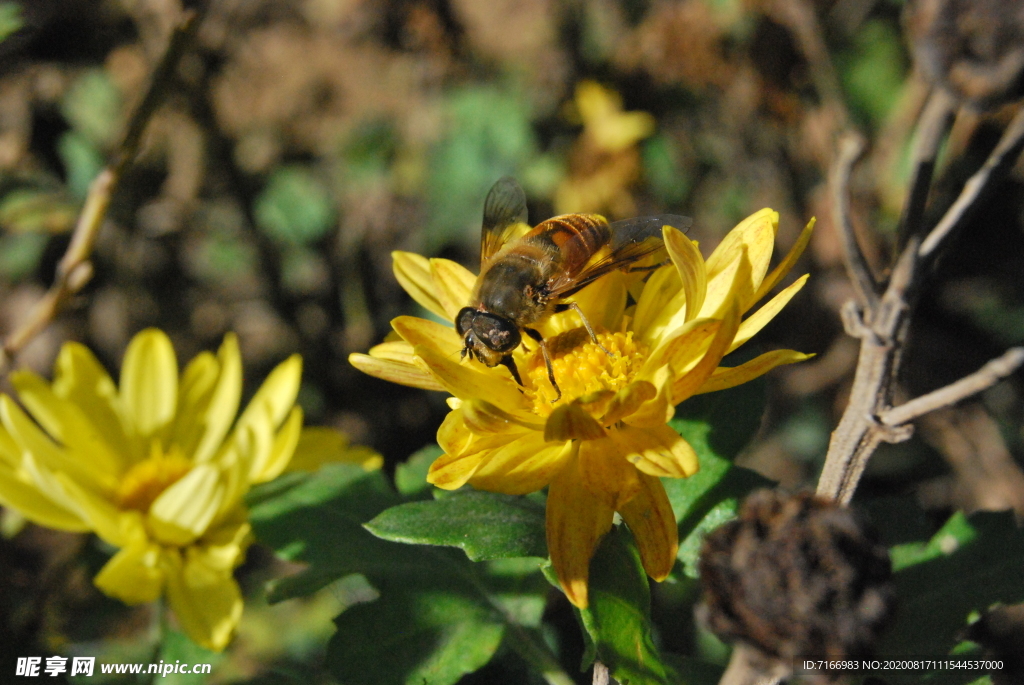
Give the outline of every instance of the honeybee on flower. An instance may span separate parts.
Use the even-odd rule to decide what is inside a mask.
[[[720,367],[721,359],[762,329],[804,285],[806,274],[778,293],[758,310],[743,318],[789,271],[808,243],[814,221],[808,224],[794,246],[773,271],[768,270],[778,226],[778,213],[766,208],[745,219],[730,232],[707,260],[683,233],[667,224],[659,228],[670,263],[656,269],[646,282],[636,282],[640,275],[611,269],[572,296],[572,311],[553,312],[531,324],[545,344],[506,350],[521,379],[514,378],[511,369],[459,360],[467,342],[458,317],[477,301],[477,277],[454,262],[401,252],[393,253],[395,276],[414,300],[438,316],[457,323],[455,328],[411,316],[396,317],[391,324],[401,338],[349,357],[352,364],[368,374],[410,386],[450,392],[450,412],[437,433],[444,454],[432,464],[427,480],[442,489],[456,489],[468,483],[480,490],[522,495],[548,486],[546,522],[548,549],[560,584],[573,605],[587,607],[588,566],[600,538],[610,529],[616,511],[632,530],[647,574],[661,581],[671,572],[678,548],[677,525],[660,477],[690,477],[699,467],[694,449],[668,425],[677,404],[694,395],[734,387],[774,368],[810,357],[794,350],[774,350],[736,367]],[[580,315],[590,326],[580,328]]]

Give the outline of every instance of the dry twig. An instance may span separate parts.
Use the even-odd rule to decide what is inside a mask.
[[[148,90],[129,120],[125,133],[110,162],[93,180],[67,249],[58,264],[53,284],[23,322],[4,340],[0,353],[0,374],[9,370],[13,358],[32,340],[48,326],[69,300],[89,282],[94,274],[90,258],[112,196],[124,173],[136,157],[145,128],[164,95],[172,76],[185,49],[194,35],[200,20],[200,13],[188,11],[171,36],[163,57],[153,73]]]
[[[1016,348],[963,380],[895,408],[890,405],[912,311],[925,276],[948,237],[965,224],[972,209],[1016,159],[1024,145],[1024,111],[1015,117],[984,165],[966,183],[960,195],[922,243],[914,226],[908,226],[906,246],[898,259],[884,292],[878,297],[851,229],[847,186],[851,168],[859,154],[859,138],[845,141],[832,178],[836,197],[836,225],[843,233],[844,260],[854,282],[858,301],[847,303],[842,312],[846,331],[862,341],[850,401],[837,428],[833,433],[816,493],[848,504],[872,453],[881,442],[899,442],[909,438],[913,428],[908,422],[928,411],[949,405],[994,384],[1024,363],[1024,352]],[[928,152],[937,147],[948,124],[946,108],[938,98],[925,109],[916,158],[918,165],[909,203],[915,205],[904,212],[906,221],[920,222],[929,184],[921,180],[931,176],[935,154]]]

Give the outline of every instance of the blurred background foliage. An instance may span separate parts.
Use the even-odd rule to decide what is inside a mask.
[[[763,350],[782,346],[818,354],[813,361],[774,372],[758,437],[737,461],[792,489],[813,483],[845,398],[858,347],[842,330],[837,310],[852,293],[842,269],[825,181],[839,131],[853,123],[875,141],[854,187],[862,242],[877,272],[886,268],[905,191],[910,133],[927,91],[901,34],[901,0],[363,0],[215,0],[147,132],[143,154],[119,188],[95,251],[96,275],[80,299],[22,353],[17,362],[47,374],[61,341],[83,340],[113,369],[132,334],[154,324],[169,332],[181,359],[214,347],[229,329],[239,333],[249,393],[276,362],[297,350],[306,359],[301,401],[309,423],[332,425],[386,456],[388,472],[430,442],[446,409],[442,396],[384,383],[353,370],[345,357],[382,340],[394,315],[419,312],[390,275],[392,249],[452,257],[476,269],[482,199],[498,176],[514,174],[528,193],[531,222],[567,211],[596,211],[613,218],[667,212],[689,214],[705,255],[739,219],[766,205],[782,212],[778,250],[787,251],[808,218],[818,216],[819,226],[798,272],[812,271],[809,287],[758,337]],[[28,0],[0,5],[0,332],[10,332],[49,285],[89,183],[107,159],[181,8],[180,0]],[[906,360],[905,392],[909,397],[953,381],[1024,338],[1024,172],[1019,165],[1002,191],[981,209],[923,298]],[[2,658],[68,648],[144,661],[152,607],[127,608],[100,595],[89,582],[107,554],[93,539],[31,527],[6,510],[0,519],[0,633]],[[952,510],[1011,509],[1024,516],[1024,406],[1018,377],[965,404],[921,420],[913,441],[879,450],[859,496],[868,501],[890,495],[912,495],[938,523]],[[239,574],[248,598],[241,633],[208,682],[330,682],[319,664],[333,616],[367,590],[334,586],[304,599],[266,606],[263,582],[295,567],[254,546]],[[944,156],[937,206],[947,203],[992,147],[1007,113],[960,117]],[[572,673],[583,647],[566,603],[553,602],[544,620]],[[655,615],[665,619],[694,601],[691,585],[655,587]],[[815,10],[823,53],[809,59],[797,6]],[[695,640],[715,652],[708,636],[658,636],[673,648]],[[182,639],[164,658],[203,661],[186,642]],[[500,667],[490,667],[464,682],[499,682]],[[509,660],[509,682],[523,682]]]

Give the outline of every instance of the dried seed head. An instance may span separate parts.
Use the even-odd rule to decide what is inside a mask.
[[[867,656],[893,609],[893,594],[890,583],[891,569],[888,554],[851,510],[807,493],[789,496],[766,490],[753,493],[746,501],[737,519],[715,530],[706,538],[699,566],[704,592],[701,616],[711,630],[723,640],[742,642],[761,653],[766,660],[792,663],[792,658],[810,656],[839,660]]]
[[[967,104],[979,109],[989,109],[1020,98],[1024,93],[1024,3],[1019,0],[915,0],[908,5],[904,24],[917,62],[930,79],[946,88]]]

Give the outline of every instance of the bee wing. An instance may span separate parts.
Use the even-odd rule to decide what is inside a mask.
[[[485,200],[483,217],[481,247],[481,269],[494,254],[509,240],[528,230],[526,197],[524,191],[514,178],[507,176],[498,180],[491,188]]]
[[[665,215],[641,217],[618,221],[610,224],[611,239],[607,248],[599,252],[577,273],[564,272],[555,277],[548,286],[553,297],[568,297],[603,275],[622,268],[654,253],[664,247],[662,227],[668,224],[686,233],[692,225],[692,218],[667,214]]]

